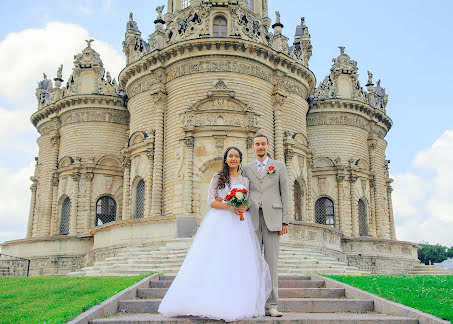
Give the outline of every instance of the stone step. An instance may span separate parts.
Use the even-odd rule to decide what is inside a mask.
[[[374,302],[371,300],[351,299],[332,298],[279,298],[278,309],[283,312],[323,313],[342,312],[369,312],[374,310]],[[133,300],[128,300],[120,301],[118,305],[118,310],[121,312],[134,313],[156,313],[161,302],[161,299],[137,299]]]
[[[345,290],[341,288],[279,288],[279,298],[340,298],[345,297]],[[159,298],[163,298],[167,292],[168,288],[139,288],[137,291],[137,297],[143,299]]]
[[[387,315],[375,313],[358,313],[360,314],[351,313],[285,313],[283,317],[278,318],[268,317],[269,316],[244,320],[233,322],[237,324],[267,323],[272,324],[361,324],[418,324],[418,319],[400,316]],[[192,317],[185,317],[167,318],[159,314],[137,314],[119,313],[111,317],[92,320],[90,323],[100,323],[137,324],[162,324],[179,323],[184,324],[194,322],[201,324],[221,323],[222,322],[206,319],[195,319]]]
[[[278,287],[281,288],[320,288],[325,286],[325,281],[323,280],[279,280],[278,283]]]

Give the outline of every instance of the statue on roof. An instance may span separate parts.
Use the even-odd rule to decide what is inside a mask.
[[[62,64],[58,67],[57,74],[57,79],[62,79],[62,72],[63,64]]]
[[[373,74],[369,71],[367,71],[368,76],[368,80],[366,86],[373,85],[373,80],[372,82],[373,76]]]
[[[90,40],[85,40],[85,41],[87,44],[87,48],[91,48],[91,43],[95,40],[93,39],[88,39]]]
[[[344,55],[345,53],[345,48],[346,47],[342,46],[337,47],[340,49],[340,55]]]
[[[46,73],[43,73],[43,80],[47,80],[47,76]]]
[[[162,19],[162,14],[164,7],[164,5],[160,6],[159,5],[156,9],[157,14],[158,12],[158,16],[156,20],[162,20],[163,18]]]
[[[276,19],[275,25],[276,24],[280,24],[281,23],[280,20],[280,15],[279,11],[275,11]]]
[[[139,32],[138,26],[136,22],[134,21],[133,17],[133,13],[131,12],[130,11],[129,20],[127,24],[127,29],[128,31]]]

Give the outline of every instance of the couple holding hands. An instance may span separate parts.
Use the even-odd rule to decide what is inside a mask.
[[[279,236],[288,233],[288,223],[289,189],[286,167],[283,162],[271,159],[268,154],[269,146],[268,139],[265,135],[259,134],[253,138],[253,148],[256,154],[256,160],[244,165],[241,171],[242,153],[237,147],[230,147],[225,151],[221,170],[213,176],[209,186],[208,203],[211,208],[206,215],[195,236],[191,247],[177,275],[159,307],[159,312],[167,317],[190,316],[229,321],[238,320],[266,315],[276,317],[283,316],[277,309],[278,297],[278,275],[277,271],[279,246]],[[231,192],[234,189],[246,194],[240,206],[231,202]]]

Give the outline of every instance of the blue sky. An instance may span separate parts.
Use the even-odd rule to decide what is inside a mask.
[[[315,73],[318,83],[329,73],[333,58],[339,55],[338,46],[345,46],[347,55],[358,62],[361,85],[366,85],[367,69],[374,73],[374,80],[381,79],[381,84],[389,95],[387,111],[394,124],[386,138],[388,142],[387,157],[391,161],[390,172],[395,179],[393,196],[398,238],[418,242],[424,240],[453,246],[453,237],[445,228],[453,228],[453,205],[448,201],[453,193],[453,177],[449,167],[453,162],[453,109],[449,96],[453,89],[453,43],[448,35],[453,29],[453,23],[450,16],[453,11],[453,1],[442,0],[429,3],[425,1],[382,1],[371,3],[353,0],[345,2],[335,1],[323,1],[269,0],[269,16],[274,20],[276,10],[280,11],[284,34],[292,41],[296,26],[304,15],[312,37],[313,55],[310,61],[310,69]],[[66,80],[71,71],[73,55],[81,51],[85,45],[84,39],[90,37],[96,39],[92,46],[100,53],[108,70],[118,74],[123,65],[122,43],[129,12],[133,12],[144,39],[154,31],[155,7],[168,1],[122,1],[118,0],[80,1],[21,1],[1,0],[0,7],[0,144],[0,177],[6,179],[0,187],[0,194],[9,198],[0,198],[0,241],[24,237],[28,212],[30,177],[33,171],[31,163],[37,154],[36,133],[28,121],[29,116],[36,108],[34,90],[44,71],[53,79],[59,64],[65,62],[63,75]]]

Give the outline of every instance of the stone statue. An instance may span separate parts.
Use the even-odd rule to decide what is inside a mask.
[[[373,84],[372,80],[373,76],[373,74],[369,71],[367,71],[368,76],[368,80],[367,84]]]
[[[342,46],[337,47],[340,49],[340,55],[344,55],[345,53],[345,48],[346,47]]]
[[[305,22],[305,17],[301,17],[301,25],[302,27],[306,27]]]
[[[110,72],[107,72],[106,75],[106,79],[108,84],[112,84],[112,80],[111,77]]]
[[[136,32],[140,31],[138,29],[137,23],[133,20],[133,13],[131,12],[130,11],[129,20],[127,24],[127,30],[130,30]]]
[[[164,5],[160,6],[159,5],[156,9],[157,14],[158,12],[158,16],[156,20],[162,20],[162,14],[164,7]]]
[[[58,79],[62,79],[62,72],[63,64],[61,64],[58,69],[57,72],[57,77]]]
[[[43,80],[47,80],[47,76],[46,73],[43,73]]]
[[[91,48],[91,43],[95,40],[93,39],[88,39],[90,40],[85,40],[87,44],[87,47],[90,48]]]
[[[276,19],[276,24],[280,24],[281,23],[280,20],[280,15],[279,11],[275,11]]]

